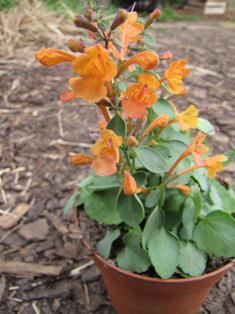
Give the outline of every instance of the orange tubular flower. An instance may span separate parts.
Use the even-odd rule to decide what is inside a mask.
[[[76,166],[81,166],[91,164],[93,161],[95,159],[85,154],[78,154],[72,153],[70,157],[71,162]]]
[[[203,142],[205,141],[206,135],[200,132],[199,131],[191,143],[179,157],[167,172],[167,175],[169,175],[173,172],[176,167],[182,160],[188,156],[193,155],[197,159],[202,155],[208,153],[209,149]]]
[[[73,91],[76,92],[76,98],[82,98],[89,102],[94,103],[101,100],[106,96],[107,92],[106,84],[117,74],[117,68],[115,63],[111,60],[109,56],[108,51],[98,44],[98,45],[85,49],[85,53],[75,58],[72,63],[72,67],[75,73],[79,73],[80,77],[70,79],[69,84]]]
[[[135,180],[133,176],[126,170],[124,172],[124,192],[126,195],[130,195],[135,194],[143,191],[142,190],[142,189],[137,187],[136,181]]]
[[[114,174],[117,170],[116,166],[119,161],[119,146],[121,146],[122,142],[122,137],[117,135],[111,130],[103,128],[101,128],[101,137],[93,146],[91,150],[94,155],[96,156],[92,164],[92,168],[98,176],[108,176]]]
[[[171,92],[175,94],[184,95],[185,93],[185,88],[182,80],[189,74],[190,70],[185,67],[187,63],[187,60],[179,60],[171,63],[169,67],[165,72],[163,78],[160,80],[163,81],[167,80],[168,82],[168,87],[171,91]]]
[[[217,172],[221,172],[224,168],[223,164],[221,163],[227,160],[227,158],[225,155],[219,154],[221,155],[216,155],[208,158],[204,160],[205,166],[207,169],[208,174],[209,178],[215,178],[216,176]]]
[[[138,78],[138,82],[128,86],[124,94],[124,97],[122,101],[123,110],[127,117],[132,118],[144,118],[147,113],[147,109],[151,107],[157,100],[157,95],[156,91],[160,85],[159,81],[152,75],[146,73],[142,73]]]
[[[172,118],[171,123],[176,122],[178,122],[180,126],[181,130],[186,131],[190,130],[192,127],[193,129],[197,128],[198,122],[198,116],[199,112],[194,105],[190,105],[186,110],[179,114],[173,119]]]
[[[121,73],[127,69],[130,65],[135,64],[139,65],[142,69],[147,70],[153,69],[155,67],[159,65],[159,58],[157,54],[155,52],[151,51],[143,51],[136,54],[127,60],[122,66],[120,70]]]
[[[71,62],[77,57],[72,54],[62,50],[51,48],[43,48],[41,49],[35,53],[35,58],[43,65],[47,67],[52,67],[63,62]]]
[[[150,124],[143,133],[143,137],[146,137],[154,128],[159,127],[164,127],[168,125],[169,118],[167,114],[164,114],[160,116],[151,122]]]
[[[120,39],[121,42],[123,47],[121,53],[121,58],[124,58],[125,54],[130,43],[135,43],[140,41],[142,37],[141,38],[141,33],[144,28],[143,24],[137,22],[137,13],[135,12],[129,12],[128,15],[127,20],[117,29],[119,29]]]

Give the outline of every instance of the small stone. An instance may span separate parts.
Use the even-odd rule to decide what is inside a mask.
[[[58,247],[56,251],[56,255],[59,256],[72,259],[76,259],[78,256],[78,246],[75,244],[71,243],[67,243],[63,246],[65,247]]]
[[[99,269],[94,265],[92,266],[82,273],[81,280],[83,283],[87,283],[95,281],[99,278],[101,274],[100,273]]]
[[[214,139],[215,141],[223,144],[227,144],[229,141],[229,137],[223,134],[217,134],[213,137],[213,141]]]
[[[234,173],[232,172],[235,172],[235,162],[230,163],[227,167],[226,165],[225,169],[226,171]]]
[[[46,219],[42,218],[35,221],[36,222],[29,223],[22,225],[18,231],[18,234],[27,240],[32,240],[30,241],[37,240],[45,240],[47,236],[49,231],[49,227]]]

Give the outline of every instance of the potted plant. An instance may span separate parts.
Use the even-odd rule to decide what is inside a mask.
[[[79,183],[79,191],[72,195],[65,207],[66,213],[73,205],[83,209],[87,216],[101,225],[106,231],[106,235],[98,241],[93,257],[103,276],[113,304],[119,314],[196,313],[213,284],[219,280],[232,266],[232,259],[235,255],[235,221],[233,217],[235,210],[235,198],[233,189],[215,177],[232,159],[235,154],[231,151],[225,154],[212,155],[207,139],[214,134],[213,126],[206,120],[198,116],[199,111],[194,105],[190,105],[184,110],[178,111],[174,101],[187,94],[183,80],[189,73],[186,60],[171,61],[173,54],[169,51],[159,55],[147,47],[154,40],[147,32],[153,22],[160,18],[160,12],[157,8],[145,20],[137,18],[137,12],[120,9],[113,20],[108,19],[93,1],[89,0],[83,15],[77,15],[73,21],[78,28],[88,30],[91,44],[73,39],[69,40],[68,46],[73,53],[51,48],[43,48],[36,53],[36,59],[49,68],[66,61],[76,75],[69,79],[69,88],[61,94],[61,101],[81,99],[97,106],[105,119],[99,121],[100,137],[91,148],[91,154],[71,153],[71,161],[76,166],[91,165],[92,174]]]

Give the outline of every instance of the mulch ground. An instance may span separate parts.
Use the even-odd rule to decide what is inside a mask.
[[[0,277],[0,314],[20,313],[25,314],[75,313],[84,314],[90,313],[109,314],[115,313],[109,301],[98,270],[90,262],[80,242],[75,217],[63,217],[62,209],[69,195],[74,191],[75,183],[83,178],[88,173],[87,169],[74,169],[68,162],[68,152],[87,152],[97,135],[96,124],[99,114],[94,107],[81,103],[77,103],[62,105],[58,99],[59,93],[64,90],[66,85],[62,67],[50,70],[39,67],[30,55],[19,60],[8,59],[0,61],[0,189],[0,222],[4,212],[10,212],[18,206],[18,210],[25,213],[16,225],[8,225],[5,229],[0,227],[0,269],[5,270]],[[179,99],[180,104],[183,109],[190,103],[198,105],[203,117],[209,117],[212,123],[216,126],[217,134],[213,139],[214,152],[222,152],[226,149],[235,149],[235,102],[235,75],[234,54],[235,44],[234,27],[228,24],[220,24],[205,22],[158,24],[157,28],[155,48],[158,53],[171,49],[176,58],[188,58],[193,74],[187,81],[190,91],[186,102]],[[235,312],[235,270],[231,270],[213,290],[201,309],[201,313],[218,313],[231,314]],[[235,162],[222,175],[234,185]],[[50,271],[47,267],[41,271],[47,275],[34,275],[40,271],[38,264],[54,266]],[[32,265],[30,270],[23,266],[19,269],[20,261]],[[5,214],[10,220],[12,214]],[[12,262],[7,265],[6,261]]]

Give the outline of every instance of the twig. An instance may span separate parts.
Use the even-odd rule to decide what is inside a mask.
[[[90,303],[90,299],[88,286],[85,282],[83,285],[85,294],[86,303],[89,307]]]
[[[50,143],[50,146],[61,145],[69,146],[73,146],[75,147],[77,146],[83,148],[89,148],[93,145],[85,143],[80,143],[65,141],[63,139],[59,138],[60,139],[54,140]]]
[[[34,301],[32,304],[32,306],[36,314],[40,314],[40,312],[36,304],[37,304],[37,301]]]
[[[64,137],[64,133],[63,128],[62,118],[61,113],[62,115],[62,109],[60,108],[57,114],[58,125],[59,131],[59,135],[62,139]]]
[[[72,270],[71,271],[69,274],[69,276],[76,276],[80,274],[82,270],[83,270],[93,265],[94,264],[94,260],[93,262],[92,260]]]

